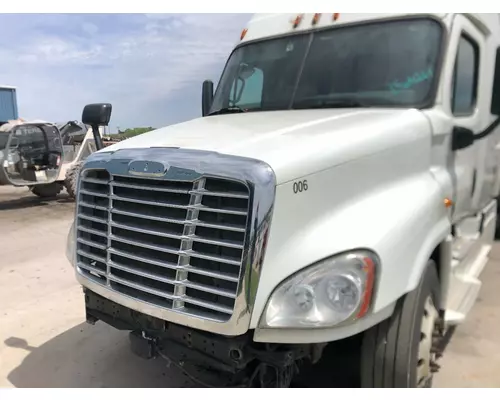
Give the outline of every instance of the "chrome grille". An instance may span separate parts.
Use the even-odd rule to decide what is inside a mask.
[[[87,170],[82,174],[77,205],[77,266],[80,274],[125,295],[159,306],[176,311],[223,322],[229,320],[233,312],[242,270],[242,263],[249,210],[249,189],[245,184],[225,179],[203,178],[194,182],[182,182],[157,179],[112,175],[105,170]]]

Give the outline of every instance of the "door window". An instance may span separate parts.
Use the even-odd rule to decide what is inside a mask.
[[[479,50],[477,45],[469,38],[462,34],[460,39],[454,69],[452,100],[452,111],[455,116],[467,116],[473,114],[476,105],[479,63]]]

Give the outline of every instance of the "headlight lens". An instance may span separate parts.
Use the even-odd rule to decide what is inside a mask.
[[[333,257],[301,271],[281,284],[272,295],[263,316],[261,327],[286,328],[330,327],[348,321],[360,318],[366,314],[370,306],[376,270],[379,264],[377,256],[369,251],[355,251]]]
[[[76,252],[75,231],[75,222],[73,222],[67,237],[66,248],[66,257],[71,264],[71,265],[75,267],[76,265]]]

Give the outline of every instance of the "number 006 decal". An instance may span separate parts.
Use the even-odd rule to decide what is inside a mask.
[[[295,194],[303,192],[308,190],[308,187],[307,180],[302,180],[304,181],[300,181],[294,182],[293,186],[293,190]]]

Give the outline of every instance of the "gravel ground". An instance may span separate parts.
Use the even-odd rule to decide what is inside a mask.
[[[51,201],[42,201],[25,189],[0,187],[0,387],[171,387],[192,386],[190,382],[174,369],[169,369],[162,360],[144,361],[130,352],[126,333],[117,331],[101,322],[92,327],[84,322],[84,309],[82,292],[64,256],[66,237],[73,215],[74,203],[63,196]],[[442,367],[435,379],[435,387],[500,387],[500,341],[497,336],[500,329],[500,300],[496,295],[500,282],[500,244],[496,244],[492,253],[492,258],[484,273],[484,283],[479,300],[465,324],[459,327],[453,336],[441,363]]]

